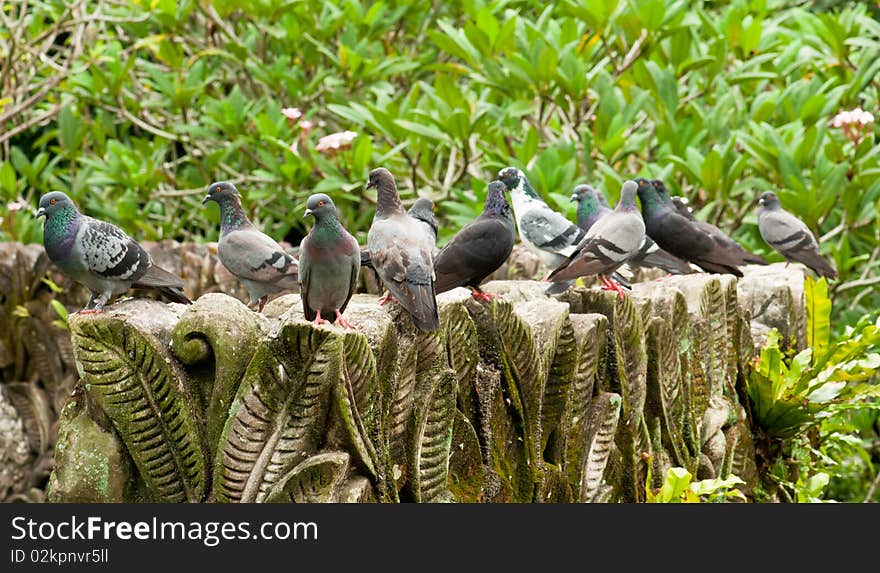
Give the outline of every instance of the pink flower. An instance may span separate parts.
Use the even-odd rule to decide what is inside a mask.
[[[842,128],[846,137],[858,145],[863,136],[862,130],[868,131],[875,120],[874,115],[858,107],[852,110],[839,112],[831,119],[830,126],[837,128]]]
[[[314,128],[314,123],[310,120],[304,120],[299,122],[299,124],[298,124],[302,131],[306,133],[310,131]]]
[[[357,135],[357,132],[347,131],[330,134],[320,138],[315,148],[317,151],[324,152],[332,152],[349,146]]]
[[[874,117],[872,113],[862,110],[859,106],[853,110],[847,111],[842,111],[832,118],[831,123],[832,127],[840,127],[857,124],[865,126],[874,122]]]
[[[281,113],[292,123],[301,118],[302,114],[301,109],[293,107],[295,108],[282,108]]]
[[[7,209],[9,212],[13,212],[24,209],[26,206],[26,204],[22,202],[16,201],[12,202],[11,202],[7,205]]]

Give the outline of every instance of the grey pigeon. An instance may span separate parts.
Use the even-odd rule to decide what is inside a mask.
[[[617,284],[606,277],[619,268],[638,251],[644,242],[645,226],[635,202],[635,198],[638,186],[634,181],[626,181],[623,185],[619,202],[613,212],[601,218],[591,226],[580,246],[566,261],[552,272],[548,277],[551,282],[575,279],[584,276],[598,275],[605,285],[606,289],[616,291],[622,298],[623,292]]]
[[[409,312],[416,327],[424,331],[437,331],[440,325],[434,288],[434,277],[432,253],[433,243],[424,231],[424,223],[410,216],[402,207],[394,179],[386,168],[378,168],[371,171],[366,188],[377,188],[377,204],[372,225],[368,232],[367,243],[372,265],[389,294]]]
[[[758,217],[758,227],[762,238],[788,261],[802,263],[821,276],[833,279],[837,278],[838,273],[833,264],[821,257],[818,248],[818,242],[805,223],[800,220],[782,208],[775,193],[769,191],[761,193],[758,203],[761,207]]]
[[[740,264],[753,264],[766,265],[767,261],[761,256],[751,252],[746,249],[716,226],[708,222],[704,221],[698,220],[680,198],[672,198],[663,182],[659,180],[655,180],[651,182],[662,201],[673,206],[680,214],[696,224],[700,228],[711,236],[721,245],[726,249],[738,255],[742,261]]]
[[[693,221],[682,215],[670,204],[663,201],[652,183],[642,178],[637,178],[639,198],[647,234],[664,250],[680,258],[695,264],[707,272],[732,274],[741,277],[742,273],[737,266],[746,264],[741,253],[720,241]]]
[[[46,216],[43,231],[43,243],[50,260],[75,281],[87,287],[92,295],[81,313],[102,312],[104,307],[113,296],[134,288],[147,288],[154,289],[175,303],[192,304],[182,289],[185,285],[183,279],[153,264],[150,255],[121,229],[109,223],[81,214],[70,198],[62,192],[51,192],[41,197],[36,217]]]
[[[672,274],[688,274],[694,272],[689,263],[661,249],[649,236],[645,235],[644,242],[637,252],[627,261],[626,266],[631,267],[656,267]],[[577,185],[570,199],[578,203],[577,212],[578,226],[586,231],[597,221],[606,215],[612,212],[603,193],[588,185]],[[620,276],[613,277],[620,282]]]
[[[257,311],[261,312],[270,295],[286,290],[299,291],[298,273],[299,267],[298,261],[291,255],[285,252],[277,242],[259,230],[250,222],[243,209],[239,192],[231,182],[221,181],[210,185],[202,204],[213,201],[219,205],[221,218],[221,234],[218,246],[218,253],[220,261],[229,272],[238,278],[245,288],[249,297],[248,307],[257,306]]]
[[[587,233],[571,222],[563,215],[551,209],[537,194],[522,171],[513,166],[500,170],[498,178],[509,190],[520,238],[525,246],[539,257],[543,264],[550,269],[554,269],[565,263],[583,237]],[[554,285],[548,290],[548,294],[555,294],[563,291],[572,285],[574,280]]]
[[[489,185],[482,213],[473,221],[464,226],[444,247],[435,260],[434,267],[436,278],[434,285],[438,294],[460,286],[470,287],[474,298],[489,300],[495,296],[481,290],[479,286],[482,281],[500,267],[507,259],[512,251],[515,240],[515,224],[511,208],[504,195],[505,185],[499,181],[492,181]]]
[[[416,200],[408,211],[409,215],[422,222],[425,226],[427,231],[435,243],[438,236],[438,225],[434,216],[434,201],[424,197]]]
[[[434,216],[434,205],[433,201],[427,198],[419,198],[413,204],[407,212],[412,217],[423,223],[423,229],[427,234],[434,245],[432,249],[432,258],[436,258],[439,250],[436,246],[438,234],[438,225]],[[370,254],[368,249],[362,249],[361,254],[360,265],[373,269]]]
[[[299,254],[299,276],[303,309],[307,320],[320,324],[325,320],[337,323],[345,328],[354,328],[342,315],[356,287],[359,275],[361,254],[357,241],[340,223],[335,205],[327,194],[315,194],[309,197],[304,216],[314,216],[315,224],[301,242]]]

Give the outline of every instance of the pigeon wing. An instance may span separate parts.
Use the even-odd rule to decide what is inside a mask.
[[[576,246],[586,233],[559,213],[552,210],[545,204],[538,204],[527,211],[519,221],[520,231],[524,238],[539,248],[567,256],[574,252]]]
[[[408,311],[419,328],[425,330],[439,330],[439,320],[433,282],[433,269],[431,255],[431,246],[421,233],[413,226],[422,224],[405,214],[406,219],[392,218],[375,221],[368,236],[368,246],[373,267],[377,272],[383,284],[397,301]]]
[[[480,282],[502,265],[512,251],[514,239],[509,227],[503,221],[493,218],[480,218],[462,228],[438,254],[434,267],[436,278],[434,286],[438,294],[460,286],[478,286]]]
[[[87,268],[93,273],[105,279],[127,281],[135,281],[147,272],[152,263],[149,255],[142,247],[119,228],[109,223],[86,217],[85,229],[80,237],[80,248]]]
[[[224,239],[219,251],[219,255],[222,263],[231,273],[239,277],[259,282],[270,283],[276,282],[289,275],[297,275],[299,271],[299,265],[296,259],[284,251],[278,243],[263,233],[255,230],[243,230],[229,233]]]

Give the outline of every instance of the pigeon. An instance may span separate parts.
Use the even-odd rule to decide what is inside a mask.
[[[782,208],[775,193],[767,191],[762,193],[757,202],[761,207],[758,217],[758,227],[762,238],[789,262],[798,262],[804,264],[821,276],[832,279],[837,278],[838,273],[833,264],[821,257],[818,251],[818,242],[805,223],[800,220]]]
[[[74,203],[65,193],[55,191],[41,196],[36,217],[46,217],[43,229],[43,243],[50,260],[58,266],[64,274],[88,288],[92,295],[81,313],[100,313],[112,297],[133,288],[148,288],[156,290],[173,302],[191,305],[191,301],[183,292],[184,282],[182,278],[153,264],[151,257],[141,246],[115,225],[81,214]]]
[[[626,263],[626,267],[654,267],[659,268],[671,274],[688,274],[694,272],[689,263],[661,249],[649,236],[645,235],[644,242],[640,248]],[[588,185],[577,185],[570,199],[578,203],[577,212],[578,226],[588,232],[594,223],[606,215],[613,212],[608,203],[603,193]],[[615,279],[620,283],[620,275],[615,275]]]
[[[616,283],[606,277],[619,268],[638,252],[644,242],[645,224],[635,202],[638,185],[633,181],[626,181],[622,187],[620,199],[614,211],[602,217],[590,227],[578,248],[566,261],[551,272],[548,278],[551,282],[576,279],[583,276],[598,275],[604,284],[606,290],[615,290],[622,298],[625,294]]]
[[[285,252],[277,242],[257,229],[248,219],[242,208],[241,197],[235,186],[229,181],[220,181],[210,185],[202,204],[213,201],[219,205],[221,217],[221,234],[218,246],[219,259],[226,269],[242,283],[249,296],[248,306],[252,308],[257,305],[257,312],[261,312],[270,295],[286,290],[299,291],[298,269],[300,264],[293,256]]]
[[[325,194],[313,194],[308,199],[304,216],[312,215],[315,219],[315,224],[301,243],[299,253],[299,276],[302,304],[306,319],[319,325],[326,321],[335,322],[346,328],[354,328],[342,315],[356,287],[359,275],[361,255],[357,241],[340,223],[336,207],[331,198]]]
[[[577,202],[576,218],[578,227],[587,232],[600,218],[614,211],[610,207],[603,193],[598,191],[589,185],[582,184],[575,187],[571,196],[571,200]]]
[[[434,216],[434,205],[433,201],[427,198],[419,198],[413,204],[408,211],[409,215],[424,224],[428,233],[436,244],[438,234],[438,225]]]
[[[490,301],[495,295],[483,292],[479,286],[482,281],[500,267],[507,259],[512,251],[515,240],[515,223],[511,209],[504,195],[505,185],[499,181],[493,181],[489,183],[483,211],[476,219],[463,227],[441,250],[434,263],[434,269],[436,277],[434,285],[437,294],[462,286],[469,287],[474,298]]]
[[[539,257],[543,264],[550,269],[554,269],[563,264],[574,251],[586,232],[559,213],[551,209],[537,194],[522,171],[513,167],[507,167],[499,172],[498,178],[509,190],[513,204],[513,210],[520,237],[524,245]],[[556,294],[562,292],[575,282],[569,280],[550,287],[547,294]]]
[[[385,300],[393,297],[409,312],[416,327],[423,331],[437,331],[440,325],[434,286],[434,277],[432,251],[434,244],[424,231],[424,223],[410,216],[402,207],[394,178],[388,170],[382,167],[371,170],[366,188],[377,188],[377,205],[372,224],[368,232],[367,243],[372,265],[389,294]]]
[[[685,203],[678,197],[672,198],[663,182],[659,180],[655,180],[651,182],[655,188],[662,201],[673,206],[680,214],[695,223],[700,228],[712,236],[718,242],[730,250],[739,254],[743,262],[740,264],[755,264],[766,265],[767,261],[761,256],[747,250],[716,226],[710,223],[696,219]]]
[[[434,246],[432,249],[432,258],[436,258],[439,250],[436,246],[436,242],[438,235],[438,227],[434,215],[434,202],[427,198],[420,198],[409,208],[408,212],[412,217],[422,222]],[[373,269],[370,254],[367,248],[361,251],[360,265]]]
[[[675,256],[695,264],[707,272],[743,276],[738,266],[745,264],[740,252],[724,244],[693,221],[678,213],[670,203],[664,202],[654,185],[643,178],[637,178],[638,188],[637,192],[641,202],[642,213],[647,233],[661,248]]]

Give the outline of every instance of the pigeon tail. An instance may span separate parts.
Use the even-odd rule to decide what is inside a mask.
[[[155,287],[157,291],[163,295],[166,298],[172,302],[183,304],[192,304],[192,302],[180,288],[176,287],[162,286],[164,287]]]
[[[555,282],[548,287],[544,292],[547,296],[561,294],[567,291],[570,287],[574,285],[576,281],[574,280],[568,280],[564,281]]]
[[[134,288],[145,288],[154,289],[158,291],[171,301],[183,304],[191,304],[192,302],[185,294],[182,289],[185,285],[182,278],[155,265],[151,265],[149,269],[131,285]]]

